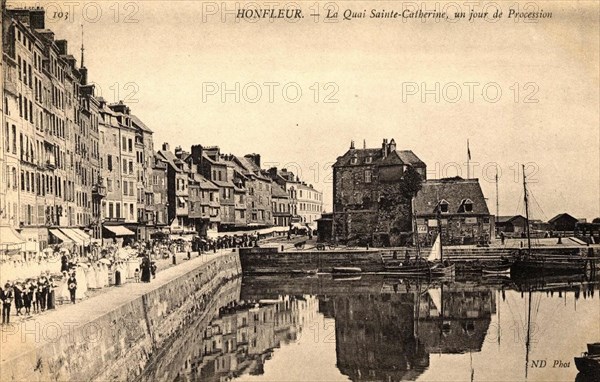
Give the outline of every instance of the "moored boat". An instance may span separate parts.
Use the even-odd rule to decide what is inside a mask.
[[[401,276],[410,277],[419,277],[423,276],[428,277],[434,277],[455,276],[455,265],[447,262],[442,262],[442,260],[440,236],[438,235],[429,255],[427,259],[425,259],[418,257],[414,260],[402,263],[402,262],[388,264],[390,263],[384,264],[385,273]]]
[[[579,372],[585,375],[594,376],[600,378],[600,355],[596,354],[597,355],[591,355],[587,353],[583,353],[581,357],[574,357],[575,364]]]
[[[530,255],[526,255],[518,258],[511,267],[511,271],[515,274],[537,274],[542,273],[546,275],[565,275],[585,273],[586,269],[586,259],[581,257],[569,256],[558,257],[556,256]]]
[[[588,354],[595,355],[600,355],[600,342],[595,342],[597,343],[591,343],[587,344]]]
[[[497,275],[501,274],[506,275],[510,275],[512,265],[513,265],[514,261],[506,260],[500,263],[486,264],[482,264],[481,269],[483,274],[493,275]]]
[[[523,165],[523,177],[524,199],[526,226],[527,247],[526,251],[522,251],[517,257],[515,262],[511,267],[511,274],[518,276],[539,275],[537,274],[550,275],[565,275],[582,273],[586,273],[587,260],[580,256],[569,256],[563,255],[559,256],[553,255],[532,255],[531,241],[528,197],[528,193],[526,179],[525,168]]]
[[[358,267],[336,267],[332,268],[332,273],[337,274],[352,274],[361,273],[362,269]]]

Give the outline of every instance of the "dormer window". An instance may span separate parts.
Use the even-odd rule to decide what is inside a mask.
[[[469,213],[473,211],[473,201],[467,198],[462,200],[458,212],[461,213]]]
[[[366,164],[372,163],[372,158],[373,157],[369,156],[365,158],[365,163],[368,163]]]
[[[358,163],[358,159],[356,155],[357,154],[354,154],[350,161],[350,162],[352,165],[356,165]]]
[[[439,211],[442,213],[448,213],[449,208],[449,204],[447,201],[443,200],[441,200],[438,205]]]

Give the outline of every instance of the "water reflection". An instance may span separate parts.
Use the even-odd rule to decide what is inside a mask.
[[[577,372],[572,361],[588,343],[600,339],[597,319],[600,314],[597,284],[582,280],[560,279],[531,280],[517,284],[509,279],[461,280],[457,282],[436,284],[371,276],[341,280],[330,276],[289,278],[263,277],[244,277],[237,299],[232,299],[215,311],[211,320],[181,333],[182,337],[197,337],[188,348],[177,350],[188,353],[177,369],[174,364],[153,365],[147,374],[162,380],[201,381],[250,380],[351,380],[355,381],[448,380],[553,380],[575,379]],[[547,360],[546,368],[533,368],[531,361]],[[571,365],[559,368],[552,366],[557,359]],[[158,369],[161,367],[177,370],[176,375]]]

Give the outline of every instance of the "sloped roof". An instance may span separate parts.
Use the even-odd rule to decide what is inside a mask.
[[[212,182],[218,186],[221,187],[229,187],[234,188],[235,186],[232,181],[223,181],[213,180]]]
[[[273,183],[272,186],[272,196],[275,197],[285,198],[289,198],[289,196],[287,192],[280,187],[277,183]]]
[[[370,164],[387,165],[410,165],[416,167],[420,167],[425,166],[425,163],[418,158],[414,152],[407,150],[392,150],[384,159],[381,148],[368,148],[366,149],[349,149],[343,156],[338,157],[334,167],[351,165],[351,159],[355,157],[359,160],[357,164],[367,164],[365,159],[369,157],[372,159]]]
[[[506,223],[514,220],[518,218],[524,219],[526,218],[521,215],[515,215],[511,216],[497,216],[495,220],[498,223]]]
[[[430,214],[434,214],[437,205],[439,201],[444,200],[448,203],[448,213],[453,214],[458,213],[460,206],[465,199],[470,199],[473,203],[473,211],[466,214],[472,214],[489,215],[489,211],[480,185],[478,179],[463,179],[459,177],[435,180],[427,180],[422,183],[422,188],[415,197],[414,204],[417,215]]]
[[[192,173],[192,177],[195,181],[199,183],[200,188],[204,189],[208,189],[217,190],[220,189],[213,183],[200,174],[196,173]]]
[[[260,168],[252,161],[245,157],[241,156],[236,156],[237,161],[246,169],[249,171],[254,172],[259,172]]]
[[[175,163],[175,160],[178,160],[172,152],[165,150],[159,150],[157,154],[161,155],[168,164],[170,166],[177,172],[181,172],[181,171],[177,166]]]
[[[153,133],[153,131],[149,128],[136,116],[132,114],[131,113],[130,117],[133,123],[137,125],[142,130],[149,133]]]
[[[256,165],[253,161],[245,157],[235,156],[235,158],[241,167],[246,170],[246,175],[251,174],[260,179],[266,181],[271,181],[270,177],[263,175],[260,167]]]
[[[567,218],[573,221],[578,221],[578,219],[574,217],[567,213],[562,213],[557,215],[548,221],[549,223],[553,223],[558,220],[562,218]]]

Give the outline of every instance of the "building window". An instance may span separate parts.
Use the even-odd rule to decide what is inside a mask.
[[[466,212],[468,213],[473,211],[473,202],[469,199],[464,199],[461,201],[461,205],[458,212]]]
[[[358,159],[355,157],[351,158],[351,161],[350,161],[352,165],[354,165],[358,163]]]
[[[369,156],[365,158],[365,163],[372,163],[372,157]]]
[[[442,199],[439,203],[439,211],[442,213],[448,213],[448,209],[449,205],[447,201],[443,200]]]
[[[364,175],[365,179],[365,183],[371,183],[372,179],[372,174],[371,170],[365,170]]]

